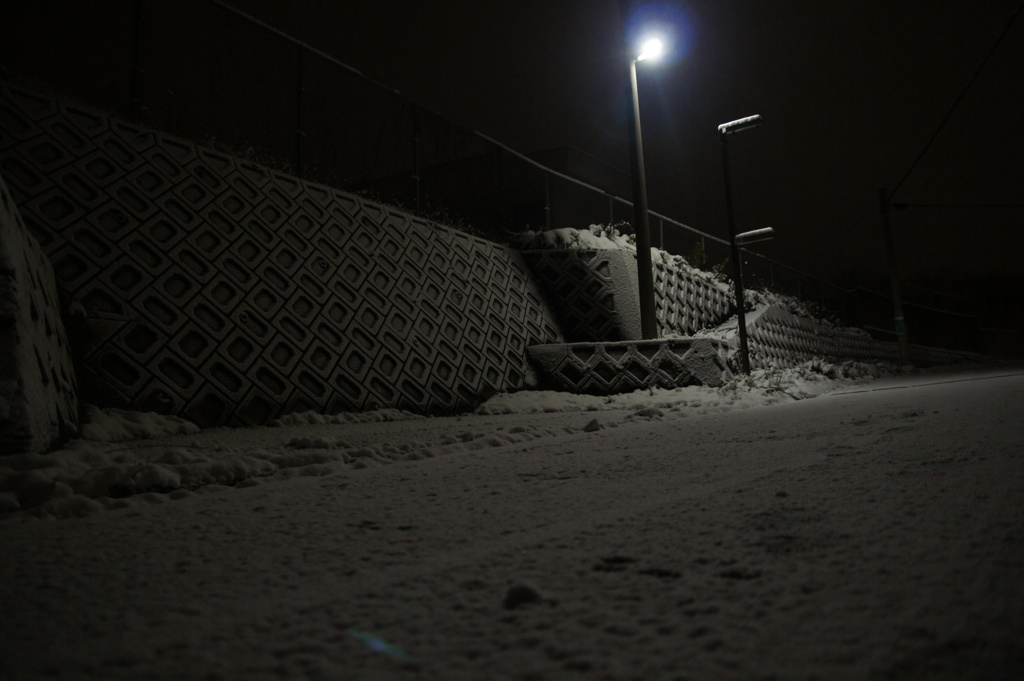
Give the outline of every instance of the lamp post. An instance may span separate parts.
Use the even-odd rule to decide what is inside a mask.
[[[738,329],[740,348],[740,371],[745,374],[750,374],[747,332],[745,323],[744,294],[742,279],[742,267],[738,237],[736,233],[732,202],[731,184],[728,161],[727,138],[733,133],[760,125],[762,120],[760,115],[754,115],[719,125],[720,140],[724,178],[731,258],[733,262],[735,295],[737,307]]]
[[[644,42],[639,54],[629,59],[632,102],[630,110],[630,135],[631,169],[633,193],[634,225],[636,240],[641,333],[643,340],[657,339],[659,335],[656,313],[651,245],[642,144],[636,66],[639,61],[656,59],[660,55],[662,48],[661,40],[652,37]]]

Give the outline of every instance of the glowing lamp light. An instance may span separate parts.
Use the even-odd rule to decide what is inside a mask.
[[[662,42],[659,38],[653,37],[643,42],[640,54],[636,57],[636,61],[651,60],[655,60],[662,54],[664,47]]]

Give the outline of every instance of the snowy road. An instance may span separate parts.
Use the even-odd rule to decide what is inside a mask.
[[[1017,679],[1024,658],[1024,368],[1008,364],[991,370],[892,378],[813,399],[688,418],[632,418],[590,433],[580,429],[592,416],[573,414],[574,433],[559,429],[559,414],[465,417],[449,428],[532,434],[528,440],[386,465],[289,478],[57,520],[0,523],[0,681],[39,679],[482,679]],[[399,441],[401,428],[437,426],[425,421],[387,424]],[[355,426],[332,426],[334,436],[357,441]]]

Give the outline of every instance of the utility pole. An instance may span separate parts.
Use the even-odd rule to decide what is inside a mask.
[[[889,195],[886,189],[882,188],[879,193],[880,210],[885,242],[887,262],[890,275],[894,314],[894,329],[899,346],[901,362],[909,364],[909,346],[904,316],[900,284],[897,272],[894,242],[891,224]]]

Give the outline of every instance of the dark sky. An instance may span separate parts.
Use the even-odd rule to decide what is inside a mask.
[[[729,139],[738,229],[775,226],[778,239],[757,249],[776,259],[831,276],[856,267],[884,271],[878,189],[899,184],[1018,9],[1018,0],[676,0],[650,4],[676,30],[672,58],[661,64],[641,64],[639,80],[650,207],[703,230],[724,236],[724,198],[717,124],[754,113],[764,116],[764,126]],[[627,170],[622,24],[617,0],[523,0],[487,3],[464,0],[379,0],[371,4],[322,0],[231,0],[232,4],[333,55],[418,102],[524,152],[569,145]],[[1024,15],[1018,17],[937,138],[893,199],[902,203],[999,204],[1024,202],[1024,136],[1020,128],[1024,41]],[[1020,208],[912,208],[893,214],[898,256],[905,275],[951,271],[1022,276],[1024,210]]]
[[[976,206],[914,208],[892,213],[898,258],[903,276],[950,273],[1024,276],[1024,208],[977,205],[1024,203],[1024,132],[1020,127],[1024,54],[1024,12],[1019,15],[970,88],[964,89],[1022,3],[1018,0],[639,0],[633,4],[664,20],[674,33],[673,52],[663,63],[640,63],[639,83],[650,208],[712,234],[725,237],[725,209],[717,124],[748,115],[762,114],[764,127],[738,134],[729,140],[737,220],[740,231],[772,225],[778,238],[753,249],[816,274],[839,278],[852,270],[886,271],[877,190],[898,186],[959,97],[959,105],[895,196],[896,202]],[[345,62],[430,109],[526,153],[571,146],[623,170],[628,170],[626,63],[619,0],[373,0],[221,0]],[[94,36],[85,54],[98,65],[109,56],[110,73],[99,86],[124,90],[131,3],[111,0],[94,6],[69,3],[53,22],[62,38]],[[178,53],[185,73],[208,74],[216,69],[200,64],[211,53],[201,43],[221,25],[216,21],[204,31],[178,31],[143,49],[144,76],[156,82],[152,54]],[[292,95],[255,56],[247,71],[231,77],[268,94],[249,116],[292,116]],[[59,73],[64,57],[41,39],[9,34],[30,62],[48,62]],[[23,0],[9,4],[47,36],[46,5]],[[145,84],[148,97],[189,89],[187,81],[169,84]],[[284,78],[293,71],[294,52],[279,40]],[[162,36],[147,24],[144,36]]]

